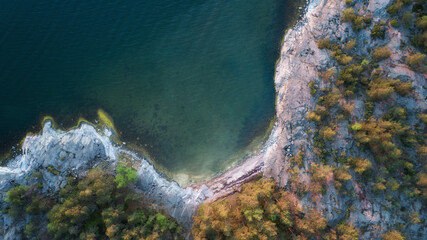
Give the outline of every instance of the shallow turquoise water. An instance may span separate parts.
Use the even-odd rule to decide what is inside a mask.
[[[274,64],[279,55],[280,42],[291,13],[296,12],[289,0],[254,0],[228,1],[224,0],[174,1],[169,0],[121,1],[80,0],[70,1],[37,0],[18,1],[0,0],[0,101],[0,143],[4,151],[20,140],[25,133],[38,127],[41,116],[50,115],[65,126],[73,124],[80,115],[93,121],[97,109],[102,108],[112,116],[123,140],[146,148],[156,162],[173,172],[184,172],[194,175],[217,172],[231,156],[247,146],[251,140],[263,133],[274,114]]]

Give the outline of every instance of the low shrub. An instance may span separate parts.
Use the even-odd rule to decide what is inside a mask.
[[[7,196],[5,199],[5,201],[11,204],[19,205],[23,205],[25,203],[25,199],[24,194],[28,191],[28,187],[26,186],[19,185],[14,187],[7,192]]]
[[[400,81],[389,79],[379,78],[374,80],[369,83],[369,89],[367,90],[367,94],[371,99],[375,101],[379,100],[383,100],[387,98],[393,93],[395,92],[395,85]]]
[[[396,19],[392,19],[390,22],[391,26],[395,28],[398,28],[400,25],[398,20]]]
[[[408,82],[407,83],[403,82],[402,82],[395,84],[394,88],[397,93],[402,96],[408,96],[413,90],[412,84]]]
[[[365,28],[366,25],[363,17],[361,16],[357,16],[353,19],[352,24],[352,28],[354,31],[358,31],[364,28]]]
[[[344,49],[347,51],[351,51],[356,45],[356,41],[357,40],[353,39],[351,40],[350,40],[345,44]]]
[[[395,230],[393,230],[391,231],[386,233],[382,235],[383,240],[405,240],[406,238],[399,232]]]
[[[336,74],[336,70],[334,69],[330,69],[328,70],[323,72],[319,72],[319,77],[323,79],[322,80],[326,82],[330,82],[335,74]]]
[[[318,48],[321,49],[330,49],[331,47],[330,39],[328,38],[323,38],[325,39],[320,39],[317,43]]]
[[[338,104],[338,100],[343,97],[342,96],[340,92],[337,88],[333,88],[333,89],[326,94],[326,95],[319,98],[319,102],[327,108],[330,108]]]
[[[362,125],[360,123],[356,123],[351,126],[351,127],[353,131],[357,131],[362,129]]]
[[[309,121],[313,121],[317,122],[321,120],[321,116],[320,116],[314,112],[310,111],[309,111],[306,116]]]
[[[417,18],[416,22],[415,26],[416,24],[416,27],[421,29],[425,31],[426,29],[427,31],[427,15],[424,15],[424,16]]]
[[[349,158],[347,161],[353,168],[355,172],[361,174],[372,168],[372,164],[368,159],[356,158]]]
[[[353,8],[348,8],[343,10],[341,16],[341,20],[345,22],[353,21],[356,17],[356,16],[355,12]]]
[[[330,127],[326,126],[325,126],[321,128],[319,134],[320,132],[320,135],[323,139],[328,141],[333,140],[336,134],[336,131]]]
[[[338,86],[344,85],[347,91],[348,90],[354,92],[357,90],[357,86],[359,82],[361,74],[363,71],[363,67],[359,65],[353,64],[343,68],[340,72],[337,79],[336,84]]]
[[[379,23],[376,23],[373,27],[371,31],[371,36],[374,38],[384,38],[385,34],[385,30],[383,25]]]
[[[313,80],[309,82],[310,92],[311,95],[314,96],[315,96],[315,93],[316,95],[318,89],[318,85],[317,85],[316,81]]]
[[[373,60],[380,61],[389,58],[391,55],[391,51],[388,47],[384,46],[383,47],[379,47],[375,49],[372,55],[372,57],[375,59]]]
[[[125,166],[125,165],[121,163],[117,166],[116,170],[117,174],[114,181],[117,183],[117,187],[119,188],[126,187],[131,183],[135,183],[137,180],[137,174],[136,170],[130,167]]]
[[[426,59],[426,55],[421,53],[417,53],[408,57],[407,58],[407,64],[413,68],[417,68],[422,67],[425,63]]]

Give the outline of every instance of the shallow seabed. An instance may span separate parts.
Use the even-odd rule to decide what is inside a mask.
[[[274,114],[274,62],[279,57],[280,41],[287,24],[296,10],[290,0],[200,1],[111,1],[107,3],[100,1],[38,1],[32,0],[27,2],[5,1],[0,10],[0,30],[4,33],[0,40],[0,113],[0,144],[4,152],[21,139],[27,131],[35,131],[40,125],[40,119],[45,115],[52,115],[60,127],[73,126],[81,116],[94,122],[97,110],[101,108],[111,115],[119,132],[120,139],[138,148],[144,148],[156,164],[175,174],[208,176],[224,168],[230,158],[248,147],[255,138],[264,134]]]

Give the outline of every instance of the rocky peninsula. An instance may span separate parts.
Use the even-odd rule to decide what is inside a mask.
[[[308,112],[315,109],[316,100],[310,92],[310,82],[315,81],[319,85],[323,85],[318,73],[332,67],[332,59],[326,51],[318,48],[318,41],[324,37],[343,42],[355,38],[369,48],[374,48],[378,43],[371,40],[370,32],[366,31],[357,34],[352,31],[350,23],[340,23],[340,14],[346,7],[345,1],[337,0],[311,0],[308,4],[304,15],[297,25],[286,33],[282,46],[280,59],[276,67],[275,84],[277,96],[276,109],[277,120],[271,133],[261,150],[220,175],[208,181],[183,188],[173,181],[167,179],[152,166],[146,159],[131,151],[116,145],[110,139],[114,132],[107,127],[100,131],[90,124],[82,123],[78,128],[68,131],[53,129],[51,121],[46,121],[40,134],[27,136],[22,145],[22,153],[9,160],[6,166],[0,167],[0,197],[4,198],[8,190],[16,184],[30,184],[32,180],[30,176],[32,171],[37,170],[43,174],[43,192],[47,194],[56,192],[66,184],[66,176],[84,176],[88,170],[96,166],[112,170],[119,161],[130,161],[138,171],[138,180],[135,187],[166,210],[181,223],[189,227],[192,221],[192,216],[200,204],[217,200],[239,190],[242,184],[260,175],[275,179],[281,187],[288,187],[290,159],[298,155],[299,150],[305,149],[304,169],[299,176],[300,182],[308,182],[308,170],[314,156],[313,136],[309,132],[317,126],[306,118]],[[356,180],[351,180],[351,187],[359,201],[353,201],[350,197],[339,195],[333,184],[328,186],[325,194],[313,202],[307,197],[302,199],[303,205],[321,210],[329,222],[339,221],[346,212],[347,202],[352,201],[353,210],[348,213],[352,223],[359,228],[366,228],[361,238],[366,239],[378,238],[379,234],[397,223],[406,223],[401,215],[393,213],[394,209],[386,206],[384,198],[364,189]],[[426,95],[426,74],[416,72],[399,61],[405,53],[400,48],[401,40],[407,39],[406,33],[388,27],[386,38],[380,43],[389,47],[392,52],[391,58],[383,63],[382,67],[387,67],[389,77],[409,78],[413,80],[413,87],[418,98],[406,100],[397,97],[394,101],[405,101],[410,111],[418,112],[427,110],[427,104],[423,99]],[[360,15],[371,14],[373,22],[378,22],[387,16],[386,8],[393,2],[389,0],[371,0],[369,1],[354,1]],[[20,230],[25,227],[25,222],[16,222],[6,214],[0,213],[0,239],[14,239]],[[348,124],[338,126],[337,139],[333,143],[336,147],[351,156],[356,143],[347,132]],[[409,200],[402,195],[400,198],[404,207],[421,213],[421,221],[425,221],[425,207],[421,201]],[[427,229],[420,225],[414,225],[404,231],[414,239],[427,235]],[[362,98],[354,100],[356,107],[355,114],[360,114],[357,109],[362,107]],[[373,158],[368,153],[366,158]]]

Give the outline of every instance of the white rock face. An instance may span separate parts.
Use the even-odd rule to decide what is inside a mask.
[[[66,132],[54,130],[50,121],[45,122],[42,133],[38,135],[27,136],[22,146],[22,154],[9,161],[6,167],[0,167],[0,190],[4,191],[17,184],[25,184],[27,181],[26,177],[30,175],[31,171],[40,170],[43,174],[43,186],[50,191],[58,191],[65,181],[67,174],[72,174],[79,177],[101,160],[112,160],[116,159],[117,154],[108,137],[99,135],[92,126],[83,123],[79,128]],[[51,166],[61,173],[54,175],[46,169]]]
[[[80,177],[85,175],[91,169],[101,164],[105,164],[114,166],[117,162],[119,154],[126,154],[132,158],[139,175],[136,187],[156,203],[167,210],[173,217],[186,226],[190,226],[192,215],[199,204],[210,194],[206,187],[194,191],[190,188],[183,189],[175,182],[167,180],[161,176],[147,160],[139,157],[135,154],[115,146],[109,139],[111,133],[108,129],[104,129],[103,133],[99,134],[93,126],[83,123],[78,128],[65,132],[53,129],[51,121],[46,121],[41,134],[27,137],[22,146],[22,153],[9,161],[6,167],[0,167],[0,198],[4,199],[8,190],[17,185],[33,185],[35,180],[30,178],[32,171],[41,171],[43,178],[43,192],[47,194],[53,194],[66,185],[66,178],[70,175]],[[6,214],[0,213],[0,239],[20,239],[19,231],[26,225],[25,221],[15,222]],[[0,200],[0,207],[5,203]]]

